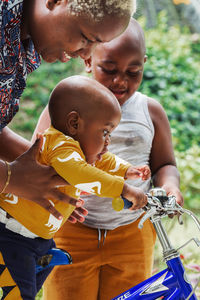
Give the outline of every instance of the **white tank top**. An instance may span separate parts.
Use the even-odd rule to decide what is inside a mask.
[[[147,96],[137,92],[122,105],[122,116],[119,126],[111,133],[111,143],[109,147],[109,151],[117,155],[121,158],[129,162],[134,166],[148,164],[149,166],[149,158],[151,151],[152,143],[154,136],[154,129],[152,121],[149,114],[147,100]],[[91,195],[93,196],[81,196],[85,201],[85,207],[89,212],[89,213],[85,220],[84,224],[90,227],[111,230],[123,225],[129,224],[135,221],[140,217],[142,210],[131,211],[127,209],[117,212],[112,209],[112,199],[108,198],[101,198]],[[142,188],[145,193],[150,189],[150,180],[145,181],[139,180],[128,180],[129,184]]]

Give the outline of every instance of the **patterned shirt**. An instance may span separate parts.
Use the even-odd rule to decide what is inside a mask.
[[[19,99],[26,85],[26,81],[27,75],[40,66],[40,58],[37,52],[35,51],[33,43],[30,39],[26,40],[26,50],[20,39],[20,28],[23,9],[23,0],[1,0],[0,3],[0,132],[12,119],[19,109]]]
[[[44,140],[42,150],[39,158],[39,162],[46,165],[51,165],[61,177],[71,184],[58,188],[63,192],[72,197],[76,198],[80,197],[81,192],[114,198],[120,197],[124,184],[124,177],[127,170],[130,165],[113,154],[108,152],[103,155],[101,161],[96,162],[95,166],[91,166],[85,161],[85,157],[80,147],[79,142],[55,129],[51,126],[44,134]],[[61,201],[50,200],[58,211],[63,215],[63,220],[59,220],[43,208],[36,203],[23,199],[11,194],[0,194],[0,206],[24,226],[33,233],[43,238],[50,239],[55,234],[71,214],[75,207]],[[101,198],[99,200],[101,203]]]

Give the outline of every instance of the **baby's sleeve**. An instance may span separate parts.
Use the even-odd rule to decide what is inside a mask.
[[[124,160],[120,158],[116,155],[110,152],[106,152],[102,157],[102,159],[96,162],[95,166],[100,169],[103,170],[112,175],[116,175],[120,176],[124,178],[126,173],[127,169],[132,166],[131,164]]]
[[[68,183],[72,185],[76,188],[80,190],[91,194],[95,194],[101,197],[119,197],[122,192],[124,184],[124,179],[121,177],[109,174],[105,171],[90,165],[85,161],[85,158],[80,148],[76,146],[70,145],[67,142],[56,149],[52,155],[51,153],[51,158],[50,165],[55,169],[57,173],[65,179]]]

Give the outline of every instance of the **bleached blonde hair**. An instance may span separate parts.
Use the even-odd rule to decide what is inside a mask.
[[[96,21],[100,21],[106,15],[116,15],[120,17],[123,16],[130,16],[130,17],[135,13],[136,9],[136,0],[68,0],[68,9],[69,7],[71,13],[75,15],[79,15],[83,13],[85,13],[90,17]]]

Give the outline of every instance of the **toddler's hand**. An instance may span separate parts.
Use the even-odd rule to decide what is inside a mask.
[[[122,196],[134,204],[132,206],[130,209],[131,210],[135,210],[144,207],[147,203],[147,197],[141,189],[136,187],[131,186],[125,183],[124,186],[122,193]]]
[[[129,167],[127,170],[125,177],[125,179],[134,179],[141,178],[142,180],[146,180],[151,176],[151,172],[149,166],[147,165],[143,165],[145,166],[132,167],[134,166]]]

